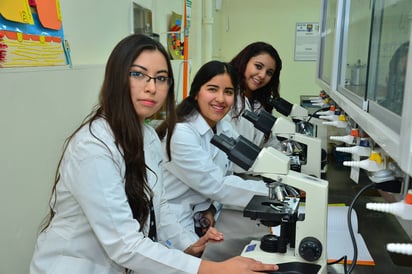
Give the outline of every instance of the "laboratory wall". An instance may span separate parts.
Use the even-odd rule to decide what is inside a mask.
[[[65,38],[69,41],[73,67],[24,68],[0,69],[0,117],[1,133],[0,156],[0,181],[1,185],[0,198],[1,233],[0,238],[0,273],[21,274],[27,273],[35,242],[41,222],[46,215],[55,170],[65,138],[77,127],[96,102],[104,71],[104,64],[115,43],[130,32],[129,23],[129,12],[130,2],[126,0],[119,1],[79,0],[60,0]]]
[[[28,273],[28,268],[41,222],[48,212],[48,203],[55,170],[65,139],[79,124],[97,102],[97,97],[103,77],[105,63],[112,49],[119,40],[131,32],[131,0],[104,1],[98,0],[60,0],[60,4],[65,38],[69,41],[72,62],[72,66],[63,67],[0,69],[0,119],[1,131],[0,154],[0,213],[2,227],[0,237],[0,273],[12,273],[21,274]],[[223,0],[220,8],[216,9],[212,0],[192,1],[192,23],[190,35],[190,44],[191,72],[195,71],[209,58],[229,60],[249,42],[261,40],[271,43],[278,49],[283,61],[283,68],[281,78],[281,95],[298,104],[300,94],[317,94],[318,88],[315,84],[315,61],[295,62],[294,57],[295,27],[297,22],[318,22],[319,16],[320,0],[292,0],[284,1],[262,0],[257,1],[239,0]],[[167,23],[167,16],[172,10],[183,13],[179,0],[169,1],[162,0],[152,1],[134,0],[152,8],[155,20],[153,30],[161,34],[161,39],[165,39]],[[212,41],[205,41],[203,31],[203,11],[206,4],[213,5],[212,18]]]
[[[276,0],[261,0],[257,1],[237,0],[223,0],[221,9],[215,13],[216,24],[214,24],[214,35],[213,56],[219,59],[228,60],[232,58],[244,47],[248,44],[255,41],[264,41],[273,45],[277,50],[281,57],[283,63],[280,82],[280,93],[282,97],[294,103],[299,103],[300,99],[300,95],[318,95],[319,91],[319,87],[315,82],[316,61],[295,61],[295,43],[296,23],[300,23],[319,22],[321,2],[320,0],[290,0],[286,1]]]

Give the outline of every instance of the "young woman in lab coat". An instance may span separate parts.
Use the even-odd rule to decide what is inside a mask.
[[[227,205],[243,209],[255,194],[267,195],[268,189],[264,182],[260,180],[245,180],[230,173],[232,163],[228,159],[227,154],[211,143],[212,137],[216,134],[223,134],[229,137],[237,138],[238,137],[229,122],[222,120],[236,102],[237,96],[237,83],[235,73],[229,64],[218,61],[210,61],[202,66],[196,74],[192,82],[189,94],[177,107],[177,123],[172,135],[167,134],[167,138],[163,138],[166,134],[166,128],[167,122],[163,123],[157,130],[163,141],[165,152],[163,165],[164,173],[165,195],[172,209],[176,214],[180,223],[193,234],[193,242],[206,232],[208,227],[214,225],[216,213],[220,210],[221,204]]]
[[[153,128],[146,124],[145,120],[159,110],[165,101],[171,128],[173,128],[174,110],[174,91],[172,67],[167,53],[160,43],[142,35],[131,35],[118,43],[109,57],[97,107],[68,139],[62,156],[59,163],[50,203],[51,211],[50,218],[38,238],[30,268],[30,273],[52,273],[89,274],[137,272],[141,274],[146,273],[254,273],[276,269],[277,266],[264,264],[246,258],[238,257],[219,263],[202,260],[189,254],[197,255],[203,250],[208,240],[222,241],[222,235],[214,229],[208,230],[207,234],[197,242],[193,242],[172,214],[164,197],[163,181],[160,166],[162,159],[161,144]]]
[[[255,128],[252,123],[242,116],[245,109],[254,112],[258,112],[263,109],[272,114],[273,107],[268,102],[271,97],[275,98],[279,97],[280,74],[282,67],[282,61],[276,49],[271,45],[267,43],[258,41],[248,45],[235,56],[230,62],[234,69],[240,83],[237,87],[239,91],[238,109],[242,109],[240,112],[234,111],[231,112],[224,118],[229,120],[239,134],[252,141],[259,146],[263,146],[268,140],[269,136],[265,136],[261,131]],[[275,143],[271,145],[276,146],[276,138],[270,140]]]

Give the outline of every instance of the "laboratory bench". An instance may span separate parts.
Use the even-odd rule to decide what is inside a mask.
[[[412,256],[389,253],[386,249],[386,243],[411,243],[411,240],[394,215],[368,210],[365,206],[367,202],[387,202],[378,190],[371,188],[362,193],[355,203],[354,208],[358,217],[358,232],[362,235],[371,255],[375,261],[375,266],[357,265],[351,273],[356,274],[368,274],[372,273],[387,274],[391,273],[402,274],[412,273]],[[254,221],[244,217],[242,211],[230,209],[224,209],[217,223],[216,227],[224,233],[225,242],[219,243],[209,243],[202,257],[206,259],[221,261],[241,254],[243,248],[253,240],[259,240],[261,237],[269,232],[269,228],[259,224],[255,219]],[[350,173],[350,168],[341,165],[341,162],[335,160],[332,154],[328,154],[328,168],[324,179],[328,180],[329,184],[329,192],[328,199],[330,204],[339,204],[343,203],[347,205],[351,204],[354,198],[362,188],[371,182],[366,173],[361,170],[358,184],[354,183],[349,177]],[[335,274],[344,274],[343,264],[335,264],[328,267],[328,273]]]

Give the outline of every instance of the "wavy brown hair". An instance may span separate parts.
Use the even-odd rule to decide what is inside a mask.
[[[246,90],[245,83],[245,78],[244,74],[248,63],[251,58],[263,53],[267,53],[274,59],[275,63],[275,70],[273,75],[268,84],[258,89],[252,93],[251,98],[248,98],[252,106],[254,101],[258,101],[262,105],[264,109],[270,113],[272,113],[273,107],[269,102],[270,97],[276,98],[279,97],[280,74],[282,67],[282,61],[277,51],[273,46],[269,44],[264,42],[258,41],[248,45],[233,58],[230,62],[234,69],[237,75],[239,82],[239,87],[241,95],[244,95],[244,91]],[[244,96],[241,96],[242,100],[242,113],[244,106]]]

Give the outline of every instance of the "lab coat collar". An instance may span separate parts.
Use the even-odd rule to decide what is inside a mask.
[[[204,135],[205,134],[209,131],[212,131],[211,127],[209,125],[200,113],[197,112],[190,120],[189,123],[192,127],[198,131],[200,135]]]
[[[190,119],[189,123],[192,127],[198,131],[200,135],[205,135],[208,131],[213,132],[212,129],[200,113],[197,113]],[[230,124],[223,120],[220,120],[216,125],[216,133],[219,134],[221,133],[228,134],[226,133],[232,131],[232,128]]]
[[[157,139],[157,135],[155,135],[154,129],[149,125],[144,124],[143,129],[144,139],[145,143],[149,145],[155,143]]]

